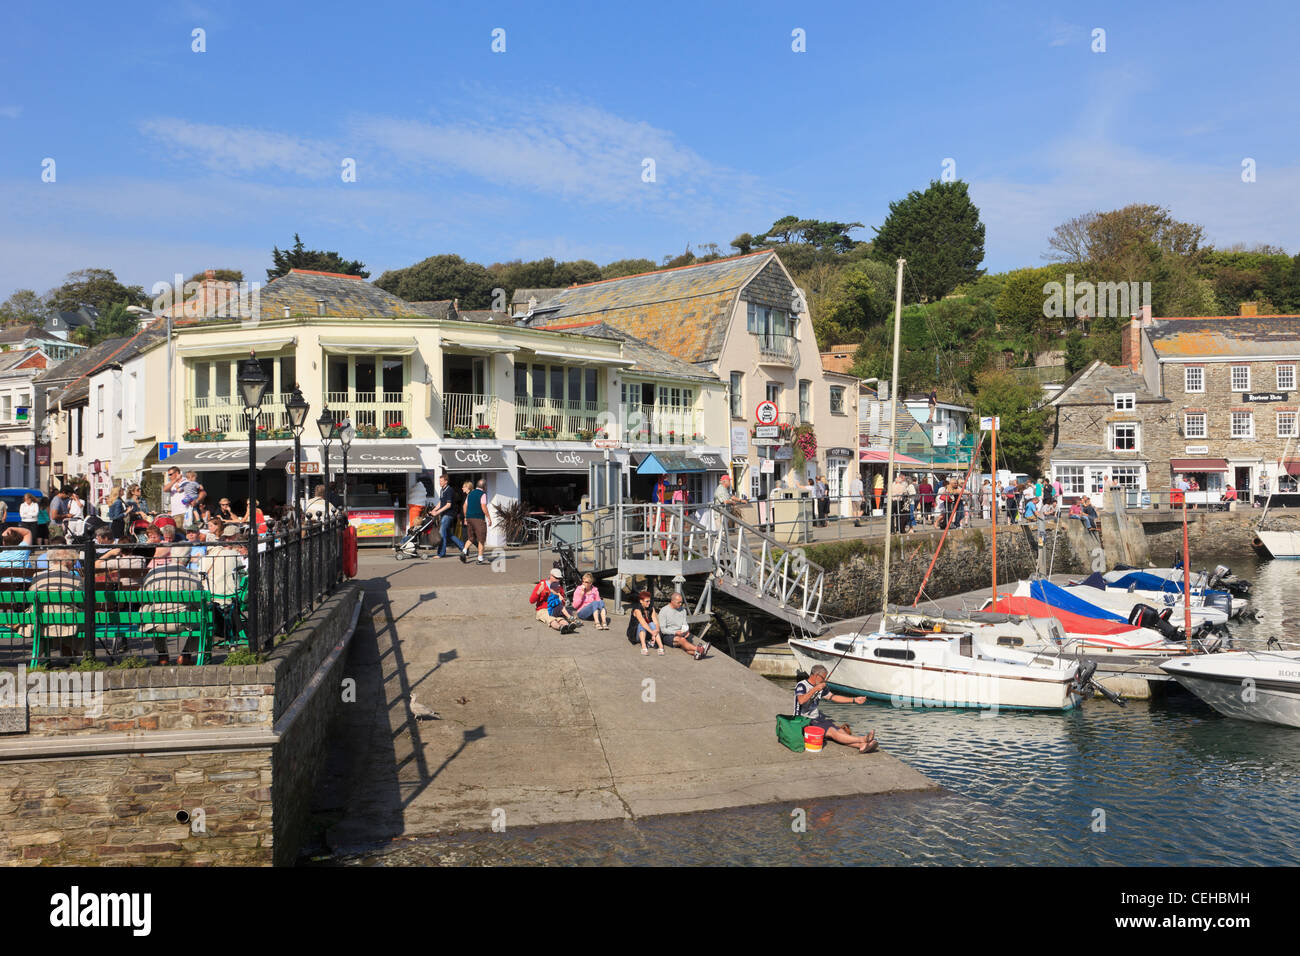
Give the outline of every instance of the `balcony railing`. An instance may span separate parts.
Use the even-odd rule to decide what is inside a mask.
[[[790,334],[760,332],[755,334],[760,354],[760,362],[767,364],[773,364],[793,367],[798,365],[800,356],[797,339]]]
[[[562,401],[517,396],[515,402],[515,425],[518,437],[564,440],[588,440],[605,426],[608,415],[604,405],[598,402]]]
[[[233,437],[247,436],[247,426],[242,399],[230,396],[210,396],[185,400],[185,423],[187,431],[195,431],[214,438],[219,435]],[[286,404],[291,393],[269,394],[264,396],[257,420],[258,425],[272,431],[290,428]]]
[[[337,422],[349,417],[357,430],[374,428],[381,430],[399,425],[409,429],[412,400],[409,392],[369,392],[340,391],[325,393],[325,402]]]
[[[498,425],[498,398],[494,395],[467,393],[440,393],[437,397],[442,407],[443,438],[484,436],[485,432],[495,436]]]
[[[683,443],[701,440],[698,410],[691,408],[674,406],[634,405],[620,405],[619,418],[623,442],[662,443]]]

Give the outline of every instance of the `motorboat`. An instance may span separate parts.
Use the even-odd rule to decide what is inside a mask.
[[[1000,709],[1062,711],[1078,706],[1086,694],[1093,667],[1054,655],[991,646],[976,641],[971,632],[907,634],[887,632],[790,639],[788,643],[801,671],[808,672],[818,664],[828,668],[827,682],[835,692],[889,701],[900,707]]]
[[[1207,640],[1195,640],[1190,644],[1184,639],[1173,639],[1170,634],[1149,627],[1133,625],[1126,620],[1116,620],[1087,616],[1060,606],[1035,599],[1011,594],[987,600],[981,610],[1039,618],[1051,617],[1059,621],[1067,637],[1065,649],[1068,653],[1107,656],[1120,656],[1137,660],[1150,660],[1217,650],[1222,639],[1216,635]]]
[[[1164,662],[1160,667],[1182,686],[1225,716],[1244,720],[1300,728],[1300,650],[1243,650]]]
[[[1071,609],[1075,600],[1097,610],[1095,615],[1105,619],[1108,615],[1117,620],[1127,620],[1135,603],[1139,603],[1127,590],[1109,589],[1103,577],[1097,572],[1085,579],[1061,587],[1047,581],[1022,581],[1015,592],[1017,596],[1031,597]],[[1169,610],[1171,623],[1181,626],[1185,620],[1186,606],[1180,595],[1165,593],[1160,598],[1143,601],[1159,611]],[[1220,608],[1193,605],[1191,612],[1193,629],[1227,624],[1230,616]]]
[[[1119,569],[1102,574],[1108,589],[1124,591],[1140,600],[1163,603],[1166,594],[1173,596],[1175,600],[1184,592],[1181,571],[1176,578],[1130,569]],[[1247,604],[1243,601],[1235,601],[1229,592],[1205,587],[1207,576],[1203,574],[1192,575],[1190,599],[1193,606],[1215,606],[1232,617],[1240,617]]]

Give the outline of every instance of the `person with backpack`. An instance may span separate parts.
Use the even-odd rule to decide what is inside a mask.
[[[460,552],[460,561],[466,563],[468,556],[468,551],[463,541],[452,534],[452,527],[457,517],[456,494],[449,481],[445,471],[439,477],[439,494],[438,503],[432,514],[438,517],[440,522],[440,539],[436,558],[445,558],[448,541],[454,542]]]
[[[652,605],[652,595],[647,591],[642,591],[638,596],[638,606],[632,610],[627,631],[627,636],[630,643],[640,643],[642,655],[648,655],[647,638],[651,639],[657,647],[659,657],[665,655],[660,629],[659,615]]]
[[[564,634],[574,633],[576,626],[564,608],[565,598],[562,583],[562,572],[557,568],[552,568],[548,577],[543,579],[533,588],[529,598],[530,602],[534,607],[537,620],[545,624],[550,628]],[[558,602],[559,614],[552,612],[553,598]]]

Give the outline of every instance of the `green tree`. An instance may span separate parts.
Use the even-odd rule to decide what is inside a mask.
[[[600,269],[600,279],[617,278],[654,271],[657,267],[653,260],[641,258],[617,260],[607,264]]]
[[[69,273],[63,284],[50,291],[45,297],[51,308],[58,311],[76,311],[83,303],[102,311],[118,301],[143,307],[147,302],[143,289],[140,285],[126,286],[120,283],[112,270],[95,268],[88,268]]]
[[[306,250],[299,235],[295,233],[295,242],[291,249],[284,250],[274,247],[272,253],[273,267],[267,270],[267,282],[288,274],[291,269],[301,269],[351,275],[368,278],[370,274],[362,262],[345,260],[335,251]]]
[[[12,293],[0,306],[0,323],[7,326],[28,324],[43,325],[49,317],[51,311],[48,301],[33,290],[27,289],[19,289]]]
[[[244,281],[244,274],[242,270],[232,269],[213,269],[213,280],[223,282],[240,282]],[[207,270],[195,273],[187,279],[185,283],[196,282],[200,282],[207,278],[206,274]]]
[[[978,375],[976,382],[977,391],[973,404],[977,416],[1000,416],[1000,427],[997,439],[999,466],[1033,474],[1041,468],[1040,457],[1047,434],[1051,411],[1043,407],[1044,392],[1037,384],[1022,382],[1008,371],[990,370]],[[989,467],[989,446],[986,442],[983,453],[985,467]]]
[[[1045,288],[1050,282],[1064,282],[1067,267],[1054,265],[1042,267],[1012,270],[1002,277],[1001,290],[995,304],[998,324],[1004,337],[1015,342],[1019,348],[1029,348],[1035,340],[1043,338],[1045,333],[1052,332],[1063,326],[1072,324],[1072,320],[1064,317],[1064,301],[1060,302],[1062,315],[1060,319],[1049,319],[1045,314],[1049,296]]]
[[[1065,343],[1065,364],[1067,373],[1071,375],[1090,364],[1091,356],[1087,341],[1079,329],[1072,329],[1067,336]]]
[[[444,254],[430,257],[406,268],[384,272],[375,282],[376,286],[407,301],[419,301],[457,299],[461,309],[486,309],[492,306],[493,290],[499,286],[492,273],[479,263],[469,262],[454,254]]]
[[[916,292],[925,301],[937,301],[962,283],[974,282],[983,272],[979,267],[984,257],[985,227],[980,220],[979,211],[969,198],[967,185],[964,181],[944,182],[933,181],[924,192],[913,191],[904,199],[890,204],[890,213],[877,233],[872,250],[873,258],[889,264],[901,257],[906,259],[912,281],[905,281],[905,296]]]
[[[139,321],[136,313],[128,311],[128,303],[123,302],[114,304],[100,314],[95,326],[95,342],[118,337],[128,337],[135,334],[139,327]]]

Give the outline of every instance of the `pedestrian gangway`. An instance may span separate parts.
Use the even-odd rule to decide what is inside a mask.
[[[644,504],[618,503],[544,522],[539,535],[539,561],[561,541],[571,547],[578,565],[601,577],[615,577],[617,597],[623,583],[635,577],[667,577],[679,586],[692,579],[704,585],[691,613],[693,622],[709,620],[713,589],[811,633],[822,633],[827,628],[820,615],[824,592],[824,569],[806,558],[801,548],[791,548],[722,507],[711,505],[696,510],[681,504]]]

